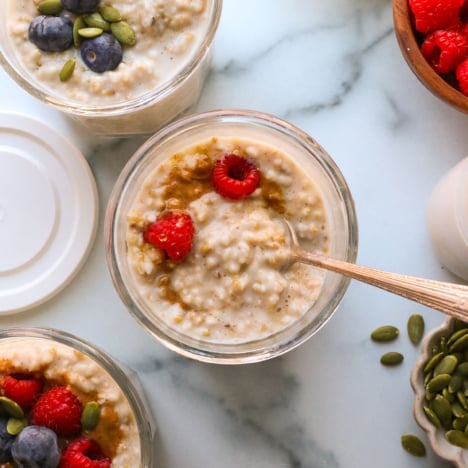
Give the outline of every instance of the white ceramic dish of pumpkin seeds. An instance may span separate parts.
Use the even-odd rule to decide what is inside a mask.
[[[449,336],[453,333],[455,325],[455,320],[449,317],[442,324],[433,330],[425,336],[421,344],[421,353],[419,358],[413,367],[410,376],[410,381],[415,395],[413,407],[414,417],[417,423],[426,433],[430,444],[435,453],[440,457],[446,460],[453,462],[456,467],[463,468],[468,466],[468,448],[464,448],[458,447],[448,442],[445,437],[446,430],[436,427],[428,418],[424,410],[424,406],[427,406],[425,385],[424,380],[425,374],[424,369],[428,361],[433,354],[433,347],[439,345],[441,338],[445,336]]]

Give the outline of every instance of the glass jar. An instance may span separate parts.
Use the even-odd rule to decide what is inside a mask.
[[[152,468],[154,464],[154,453],[156,428],[148,402],[136,375],[129,372],[109,356],[91,344],[68,333],[48,328],[20,327],[0,330],[0,374],[33,374],[45,383],[44,388],[56,385],[66,385],[83,403],[90,400],[96,400],[101,406],[101,420],[106,418],[105,414],[109,414],[114,428],[116,418],[119,418],[118,428],[120,443],[112,460],[112,466],[118,467],[131,466],[142,468]],[[96,441],[100,443],[99,437],[107,437],[106,431],[98,426]],[[113,446],[114,442],[110,440],[103,445]],[[87,437],[94,438],[93,432],[87,432]],[[114,430],[107,432],[115,434]]]
[[[317,142],[304,132],[291,124],[274,116],[253,111],[241,110],[217,110],[183,118],[161,130],[140,147],[127,163],[115,185],[110,198],[105,219],[105,233],[108,264],[115,287],[133,317],[149,332],[170,349],[190,358],[213,363],[238,364],[265,360],[282,354],[294,348],[316,333],[330,318],[340,302],[347,288],[349,280],[331,272],[324,273],[324,281],[317,298],[313,300],[303,314],[282,329],[266,336],[233,342],[224,342],[198,336],[193,336],[163,320],[152,307],[158,307],[158,299],[152,305],[140,291],[128,258],[127,231],[127,219],[140,189],[148,182],[148,178],[162,162],[190,147],[200,145],[201,153],[206,142],[235,138],[242,138],[274,149],[288,156],[313,182],[324,202],[330,229],[330,244],[328,254],[336,258],[353,262],[357,254],[357,223],[353,201],[346,182],[334,161]]]
[[[158,17],[153,16],[153,26],[145,23],[158,11],[148,11],[146,17],[136,10],[134,17],[143,24],[132,24],[137,33],[137,43],[134,48],[124,47],[123,60],[116,70],[104,73],[84,72],[82,82],[74,79],[78,71],[86,68],[77,50],[73,47],[62,53],[45,53],[44,57],[53,57],[57,62],[34,68],[28,67],[29,62],[42,61],[39,49],[24,49],[30,55],[21,56],[10,29],[18,26],[9,24],[12,6],[8,2],[0,11],[0,63],[14,80],[26,91],[43,102],[51,105],[83,124],[90,130],[102,135],[124,135],[152,133],[197,102],[211,63],[211,49],[221,14],[222,0],[207,0],[204,11],[199,13],[192,9],[200,18],[201,27],[189,33],[196,46],[189,47],[190,40],[186,40],[187,48],[185,53],[176,48],[183,48],[177,40],[185,34],[181,29],[181,34],[172,40],[171,46],[174,50],[168,58],[167,70],[161,69],[160,74],[147,89],[136,92],[136,88],[144,84],[144,77],[151,72],[132,68],[134,57],[145,55],[138,66],[154,70],[162,67],[160,60],[163,55],[170,55],[166,50],[169,46],[154,30],[158,29]],[[58,78],[59,70],[68,57],[76,57],[75,75],[63,84]],[[58,69],[51,78],[49,69],[43,71],[40,77],[36,74],[37,70],[53,66]],[[100,89],[99,93],[87,95],[89,87]],[[126,0],[116,0],[115,5],[126,4]],[[20,21],[24,21],[25,12]],[[171,65],[180,60],[178,65]]]

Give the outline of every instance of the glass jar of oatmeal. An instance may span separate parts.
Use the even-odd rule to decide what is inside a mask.
[[[294,348],[317,332],[330,318],[342,299],[349,281],[342,276],[297,264],[289,265],[288,238],[284,218],[296,229],[303,247],[352,262],[357,256],[357,223],[353,201],[344,177],[333,160],[315,140],[292,124],[270,115],[248,110],[218,110],[186,117],[162,129],[139,148],[124,168],[113,189],[106,212],[105,231],[108,264],[115,287],[134,318],[149,332],[170,349],[188,357],[208,362],[238,364],[269,359]],[[192,250],[180,261],[173,261],[168,254],[144,240],[148,226],[172,213],[184,213],[193,219],[194,230]],[[260,174],[249,195],[234,200],[226,197],[214,186],[214,167],[220,167],[226,157]],[[243,177],[235,167],[230,174],[230,181],[235,184]]]
[[[144,0],[115,0],[104,5],[116,8],[120,14],[120,19],[134,30],[135,44],[129,45],[124,43],[121,49],[121,60],[115,69],[92,71],[84,59],[83,44],[95,39],[79,38],[63,51],[42,51],[28,38],[31,22],[40,15],[35,0],[7,0],[0,12],[0,63],[14,80],[25,90],[38,99],[57,108],[98,134],[111,135],[126,135],[152,133],[197,102],[211,63],[211,47],[219,21],[223,0],[155,0],[151,2]],[[67,28],[74,26],[86,16],[63,10],[58,17],[69,17]],[[74,60],[76,65],[66,80],[61,78],[64,65]],[[97,48],[92,50],[94,56],[101,50]],[[94,11],[98,15],[99,4]],[[105,31],[104,35],[113,35]]]
[[[66,387],[78,399],[82,408],[81,423],[77,433],[64,435],[49,421],[55,421],[55,415],[43,415],[50,428],[57,433],[60,455],[64,456],[67,447],[83,437],[96,443],[101,456],[110,460],[112,467],[121,468],[132,466],[140,468],[153,468],[155,461],[155,436],[156,430],[150,407],[136,374],[129,372],[106,354],[91,344],[68,333],[53,329],[19,327],[0,330],[0,393],[5,397],[6,393],[14,402],[14,396],[7,392],[6,383],[6,376],[21,379],[33,379],[38,382],[40,387],[34,401],[38,403],[53,388]],[[85,412],[87,406],[90,402],[99,409],[100,417],[93,427],[86,427]],[[28,424],[42,425],[35,420],[38,411],[34,406],[23,410]]]

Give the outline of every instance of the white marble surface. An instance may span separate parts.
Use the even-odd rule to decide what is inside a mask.
[[[102,141],[80,131],[63,116],[29,97],[0,70],[0,111],[14,110],[33,115],[63,131],[84,151],[96,178],[100,199],[101,216],[97,238],[89,259],[71,285],[47,303],[23,314],[0,318],[0,327],[15,325],[50,326],[72,332],[98,345],[137,371],[150,398],[160,428],[158,468],[312,467],[341,468],[447,467],[430,449],[425,459],[414,458],[400,448],[400,435],[409,432],[424,436],[412,419],[412,395],[408,375],[418,353],[404,333],[408,316],[416,311],[424,315],[428,330],[443,322],[442,314],[353,281],[339,309],[327,326],[300,348],[279,359],[257,365],[226,367],[196,363],[171,353],[143,331],[127,313],[112,286],[105,264],[102,228],[102,216],[112,185],[127,159],[144,139]],[[467,154],[468,118],[440,102],[421,86],[402,60],[393,32],[391,2],[387,0],[226,0],[215,45],[213,69],[196,110],[229,107],[245,107],[269,112],[289,120],[314,136],[335,159],[347,179],[355,199],[360,229],[359,262],[380,268],[444,280],[455,280],[439,264],[430,246],[426,228],[426,206],[431,189],[442,174]],[[403,334],[393,346],[379,346],[368,339],[374,327],[389,323],[399,326]],[[390,347],[403,352],[406,360],[399,368],[381,368],[379,356]]]

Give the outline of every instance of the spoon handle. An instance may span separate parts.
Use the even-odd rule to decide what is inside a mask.
[[[463,321],[468,321],[468,286],[420,278],[397,273],[393,273],[345,262],[297,249],[295,253],[295,260],[301,262],[324,268],[354,279],[373,285],[385,290],[399,295],[445,313]]]

